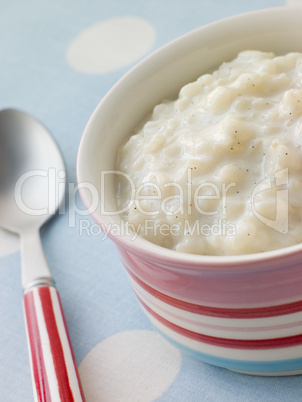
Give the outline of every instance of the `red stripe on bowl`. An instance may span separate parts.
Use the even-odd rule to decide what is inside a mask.
[[[283,348],[287,347],[302,346],[302,334],[293,336],[280,338],[262,339],[251,340],[249,339],[231,339],[214,337],[194,332],[174,324],[162,317],[156,313],[151,309],[136,295],[143,308],[157,320],[164,325],[174,332],[193,340],[214,346],[227,348],[238,349],[261,350]]]
[[[274,306],[253,308],[228,308],[205,306],[192,303],[177,299],[160,292],[148,285],[140,279],[131,271],[125,266],[126,270],[133,280],[147,292],[158,299],[174,307],[197,314],[214,317],[239,319],[250,318],[262,318],[278,316],[301,312],[302,310],[302,301]]]

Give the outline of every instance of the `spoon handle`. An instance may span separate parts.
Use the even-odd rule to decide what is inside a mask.
[[[27,291],[24,296],[24,310],[29,348],[34,392],[36,401],[59,401],[66,402],[77,401],[81,402],[85,400],[66,324],[58,291],[54,286],[44,286],[36,286]]]

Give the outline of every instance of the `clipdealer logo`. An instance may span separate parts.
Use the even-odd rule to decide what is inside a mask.
[[[200,214],[212,218],[212,223],[192,222],[185,220],[184,230],[195,233],[198,229],[202,235],[232,236],[236,234],[236,222],[230,223],[226,219],[228,205],[227,201],[228,193],[232,188],[236,187],[236,183],[223,183],[219,185],[209,182],[203,182],[193,188],[189,169],[188,174],[188,182],[184,189],[178,182],[165,183],[163,188],[173,188],[172,194],[164,198],[160,186],[151,182],[142,184],[137,188],[130,176],[122,172],[110,170],[101,173],[101,180],[99,189],[91,183],[68,183],[67,190],[67,195],[63,204],[59,206],[59,214],[68,214],[68,224],[71,229],[79,225],[80,235],[85,234],[89,236],[108,235],[108,230],[103,233],[101,228],[90,220],[89,215],[99,209],[102,214],[111,216],[120,215],[128,210],[133,204],[137,206],[138,212],[146,217],[147,227],[171,235],[180,234],[178,226],[173,223],[167,229],[167,223],[162,223],[163,226],[152,225],[152,215],[156,216],[159,211],[167,215],[177,214],[191,216],[193,208]],[[21,211],[30,215],[54,214],[56,205],[61,193],[65,191],[65,172],[58,172],[51,169],[47,171],[33,170],[28,172],[20,177],[15,188],[15,201]],[[250,197],[251,210],[255,217],[268,227],[285,235],[288,231],[288,167],[277,172],[271,177],[267,177],[254,187]],[[55,193],[49,190],[48,198],[42,208],[28,204],[26,194],[26,184],[28,180],[43,180],[46,188],[55,188]],[[108,194],[108,184],[111,189],[118,175],[128,182],[130,198],[128,204],[121,209],[106,208],[109,204],[112,208],[112,191]],[[137,229],[134,225],[113,223],[114,234],[121,235],[125,232],[132,232],[137,235]],[[84,208],[77,205],[78,194],[80,189],[85,189],[90,195],[90,204]],[[270,212],[275,211],[274,217],[263,212],[261,204],[267,197],[262,193],[268,190],[272,190],[269,205]],[[157,201],[158,210],[150,211],[144,209],[145,199]],[[204,208],[204,201],[214,201],[214,206],[216,199],[219,208],[208,209]],[[148,196],[144,191],[146,186],[152,190]],[[175,208],[172,212],[168,207],[172,202]]]
[[[193,202],[188,204],[186,212],[189,216],[192,211],[192,205],[201,215],[214,216],[214,215],[224,217],[227,213],[227,193],[232,187],[236,187],[236,183],[223,183],[219,186],[210,182],[205,182],[192,189],[192,185],[188,184],[185,189],[177,182],[164,183],[164,187],[174,187],[174,195],[164,199],[158,184],[152,183],[142,183],[139,187],[135,187],[134,183],[130,176],[120,171],[108,171],[101,174],[103,200],[101,208],[103,214],[112,215],[127,212],[134,202],[138,212],[149,217],[157,214],[159,210],[167,215],[171,215],[171,211],[166,208],[166,201],[170,201],[173,197],[177,206],[176,213],[184,214],[185,210],[184,205],[184,198]],[[280,233],[285,234],[288,232],[288,167],[277,172],[271,177],[267,177],[254,187],[249,198],[252,212],[256,218],[260,220],[263,224]],[[123,179],[128,181],[131,196],[127,205],[118,211],[105,210],[105,190],[106,192],[105,177],[108,175],[121,175]],[[272,190],[274,197],[269,199],[269,214],[263,213],[256,198],[267,190]],[[215,210],[211,211],[202,209],[199,202],[203,200],[216,200],[220,200],[220,210]],[[236,231],[234,229],[235,223],[228,225],[224,219],[218,219],[220,226],[224,225],[224,231],[219,231],[217,235],[222,233],[233,236]],[[144,210],[140,202],[149,199],[157,200],[158,210],[152,211],[148,211]],[[152,188],[151,195],[142,194],[145,185]],[[191,172],[189,168],[187,183],[191,183]],[[266,195],[263,194],[262,203],[267,200]],[[267,216],[275,210],[275,217]],[[205,189],[210,190],[206,194],[201,191]],[[213,226],[217,226],[217,219],[213,222]],[[209,225],[206,224],[206,231]]]
[[[273,177],[268,177],[261,181],[254,189],[251,196],[252,201],[251,204],[253,214],[262,222],[267,226],[273,229],[278,232],[285,234],[288,232],[288,188],[284,188],[288,183],[288,167],[275,173]],[[274,187],[276,188],[275,207],[275,219],[270,219],[257,211],[255,207],[256,206],[255,197],[262,192],[273,188]]]

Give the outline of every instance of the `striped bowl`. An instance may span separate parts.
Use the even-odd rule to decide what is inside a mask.
[[[218,66],[224,61],[231,60],[240,50],[255,49],[283,54],[292,51],[302,51],[302,8],[281,7],[239,15],[200,28],[163,47],[137,65],[120,80],[101,101],[87,124],[80,146],[78,157],[78,182],[82,198],[88,212],[108,236],[116,243],[118,252],[127,272],[134,291],[144,311],[160,332],[172,342],[205,362],[233,370],[258,375],[281,375],[302,374],[302,246],[298,245],[270,252],[245,256],[209,257],[180,253],[155,245],[124,230],[116,208],[114,172],[118,149],[130,135],[133,128],[161,99],[175,96],[183,85]]]

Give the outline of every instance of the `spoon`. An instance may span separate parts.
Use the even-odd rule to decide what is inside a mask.
[[[0,110],[0,226],[7,230],[17,233],[21,239],[21,249],[22,285],[24,293],[23,303],[26,326],[34,394],[36,401],[84,401],[84,398],[58,292],[55,287],[42,248],[40,236],[40,229],[45,222],[55,214],[62,204],[65,192],[66,176],[64,163],[61,154],[47,129],[32,117],[18,110],[12,109]]]

